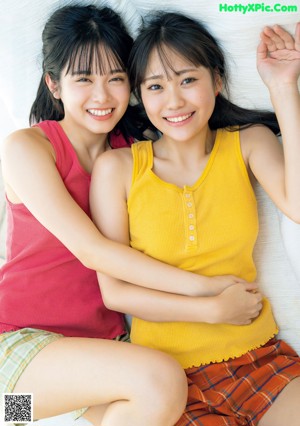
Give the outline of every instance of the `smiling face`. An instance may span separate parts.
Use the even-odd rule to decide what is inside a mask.
[[[172,65],[172,70],[167,64],[163,64],[156,49],[150,55],[144,79],[141,86],[141,96],[146,111],[149,118],[156,128],[162,132],[164,136],[174,140],[191,140],[198,136],[204,130],[206,131],[208,127],[208,121],[212,114],[215,104],[215,96],[220,87],[220,81],[214,81],[209,70],[202,66],[196,66],[172,50],[165,47],[166,55],[168,59],[168,63]]]
[[[88,66],[85,64],[85,60],[80,63],[75,61],[71,68],[69,65],[62,71],[60,81],[55,87],[54,97],[61,99],[64,107],[64,121],[68,126],[81,133],[85,131],[95,134],[106,134],[113,130],[124,114],[128,105],[130,93],[130,87],[127,74],[112,54],[109,56],[107,51],[99,45],[98,57],[94,56],[92,63]],[[101,69],[99,65],[99,58],[101,58]]]

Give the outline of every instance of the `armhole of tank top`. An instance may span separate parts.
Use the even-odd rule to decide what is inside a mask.
[[[134,143],[131,147],[132,159],[133,160],[132,171],[131,188],[132,188],[135,182],[136,178],[138,174],[139,168],[139,156],[138,143]]]
[[[153,160],[152,141],[147,141],[145,142],[139,142],[132,144],[131,149],[133,160],[132,180],[131,184],[133,185],[139,173],[144,170],[145,171],[152,168]]]
[[[239,162],[241,172],[248,186],[254,200],[257,201],[256,198],[253,186],[252,186],[250,178],[247,169],[243,156],[241,147],[240,138],[240,130],[233,132],[234,136],[234,140],[235,150],[238,162]]]
[[[52,146],[55,154],[55,164],[60,171],[63,165],[62,162],[62,158],[61,147],[59,143],[57,142],[58,138],[62,140],[61,129],[57,127],[58,125],[55,121],[55,123],[52,128],[51,126],[52,125],[47,122],[41,122],[38,127],[41,129],[49,141],[49,142]]]

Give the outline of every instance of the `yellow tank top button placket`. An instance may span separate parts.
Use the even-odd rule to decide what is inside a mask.
[[[195,217],[196,219],[195,209],[195,205],[192,192],[188,187],[184,186],[183,191],[183,196],[184,200],[183,204],[185,209],[185,215],[187,218],[186,225],[187,223],[187,228],[186,232],[187,238],[187,243],[186,243],[188,248],[195,248],[197,245],[197,237],[196,224]]]

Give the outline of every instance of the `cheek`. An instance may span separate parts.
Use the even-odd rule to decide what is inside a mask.
[[[114,92],[114,96],[118,101],[121,106],[126,109],[128,105],[130,97],[130,90],[129,85],[121,88],[119,88]]]
[[[74,107],[80,104],[85,101],[88,96],[88,94],[86,90],[82,90],[82,88],[79,89],[78,87],[67,88],[65,87],[61,92],[61,99],[65,106],[66,105],[70,105]]]
[[[150,96],[144,95],[144,97],[142,93],[142,102],[144,106],[146,112],[150,119],[152,117],[155,119],[156,116],[158,116],[161,110],[161,100],[159,97],[155,96]]]

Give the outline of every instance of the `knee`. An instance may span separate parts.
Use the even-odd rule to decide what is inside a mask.
[[[187,379],[184,371],[177,361],[165,354],[156,353],[156,358],[151,365],[149,380],[146,393],[148,402],[154,408],[157,419],[157,424],[173,426],[182,414],[186,406],[187,396]]]

